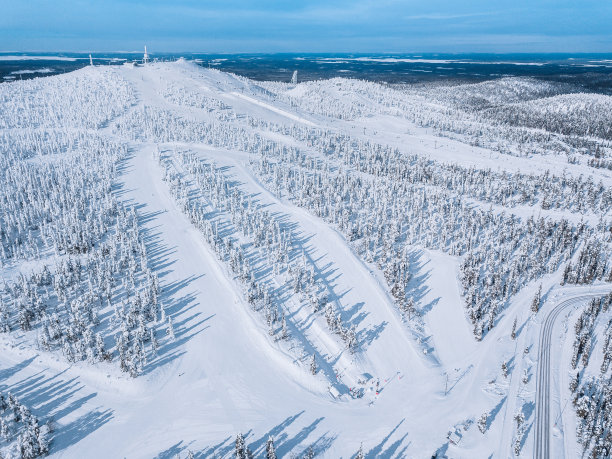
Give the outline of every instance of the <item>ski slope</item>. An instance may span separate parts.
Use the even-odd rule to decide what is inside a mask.
[[[527,308],[540,282],[528,282],[509,302],[481,341],[476,340],[465,308],[460,278],[461,256],[419,245],[411,247],[409,292],[416,300],[417,316],[410,319],[397,307],[381,266],[364,259],[342,231],[264,180],[254,166],[253,152],[239,146],[240,138],[304,151],[313,158],[330,161],[332,172],[344,168],[295,133],[301,128],[327,130],[369,143],[389,145],[404,153],[463,166],[542,174],[545,170],[574,177],[587,174],[605,186],[612,186],[610,170],[589,168],[582,162],[568,165],[562,158],[536,154],[529,158],[503,154],[434,132],[382,109],[352,120],[338,119],[270,94],[270,87],[183,61],[140,66],[88,67],[73,73],[84,79],[104,79],[108,73],[124,82],[134,94],[132,102],[89,131],[126,144],[128,153],[119,163],[112,191],[119,201],[136,209],[150,265],[162,283],[161,302],[174,324],[174,341],[160,331],[161,350],[135,379],[120,371],[114,362],[67,362],[61,352],[38,349],[36,332],[16,331],[0,335],[0,390],[17,394],[36,413],[53,419],[56,428],[49,456],[61,458],[171,458],[192,452],[197,457],[232,457],[236,435],[241,432],[256,457],[265,457],[265,440],[273,436],[279,457],[301,457],[310,447],[317,457],[353,457],[361,445],[367,457],[512,457],[515,411],[533,402],[537,404],[519,456],[548,457],[550,352],[557,352],[551,338],[556,314],[585,296],[580,287],[560,287],[560,270],[542,276],[547,305],[570,289],[576,298],[557,304],[543,324]],[[272,274],[264,252],[254,245],[229,210],[200,193],[197,176],[188,170],[185,155],[212,168],[229,181],[235,196],[245,196],[251,206],[270,212],[292,234],[296,265],[311,270],[336,310],[355,331],[360,345],[354,353],[327,327],[322,313],[313,313],[304,297],[288,288],[292,273]],[[249,303],[245,288],[184,210],[189,200],[203,206],[207,215],[245,246],[257,274],[279,291],[279,306],[287,319],[290,337],[284,341],[271,335],[260,314]],[[514,210],[518,218],[567,216],[569,221],[597,221],[600,216],[590,208],[581,213],[566,209],[545,210],[526,204]],[[205,126],[219,126],[236,135],[223,145],[207,141]],[[0,272],[7,278],[41,263],[41,259],[3,265]],[[365,96],[347,91],[344,102],[376,105]],[[177,199],[169,173],[183,180],[184,200]],[[476,422],[483,412],[489,413],[485,435],[478,431]],[[318,370],[314,376],[308,367],[312,354],[317,356]],[[520,327],[516,341],[509,337],[515,317]],[[522,369],[533,375],[537,366],[539,374],[520,384]],[[501,362],[510,362],[509,377],[501,376]],[[56,76],[53,81],[70,87],[69,76]],[[11,133],[28,128],[4,125],[1,132]],[[489,202],[474,199],[475,207],[494,208]],[[536,355],[522,351],[535,345],[542,335]],[[461,441],[448,441],[453,431]],[[300,85],[287,91],[299,95]],[[500,205],[499,212],[514,211]],[[330,81],[328,91],[338,90]]]

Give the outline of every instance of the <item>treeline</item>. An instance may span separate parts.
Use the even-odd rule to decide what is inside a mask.
[[[570,383],[570,389],[573,394],[573,405],[577,418],[577,434],[578,440],[582,446],[584,456],[596,459],[609,458],[612,454],[612,373],[609,366],[612,361],[612,319],[608,320],[603,327],[598,326],[601,315],[608,313],[612,304],[612,292],[604,297],[592,299],[578,318],[574,326],[575,335],[571,365],[576,372]],[[601,356],[601,363],[598,359],[590,365],[594,352]],[[601,352],[596,352],[595,345],[601,343]],[[600,333],[595,333],[599,329]]]

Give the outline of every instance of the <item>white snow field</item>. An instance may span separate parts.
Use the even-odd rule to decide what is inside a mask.
[[[364,457],[467,458],[580,457],[585,447],[569,391],[573,321],[593,298],[610,292],[610,210],[612,206],[611,98],[539,80],[508,78],[473,85],[394,87],[356,80],[340,79],[293,84],[258,82],[181,61],[170,63],[85,68],[69,74],[0,84],[0,395],[16,397],[40,423],[0,404],[0,454],[4,457],[35,457],[46,452],[38,425],[49,426],[49,456],[67,458],[235,457],[235,438],[240,433],[255,457],[266,457],[266,442],[272,437],[278,457],[354,457],[360,449]],[[602,342],[607,330],[603,315],[592,328],[592,341]]]

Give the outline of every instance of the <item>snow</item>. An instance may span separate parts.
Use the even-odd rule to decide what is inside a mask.
[[[189,449],[203,457],[231,457],[235,436],[241,431],[258,458],[263,454],[267,437],[273,435],[279,457],[300,454],[310,446],[322,457],[351,457],[362,445],[368,457],[431,457],[437,450],[449,457],[510,457],[515,433],[513,415],[534,401],[537,343],[544,315],[533,317],[527,307],[540,283],[532,281],[514,297],[481,342],[474,339],[473,327],[466,315],[459,278],[461,258],[438,250],[413,246],[412,283],[422,321],[409,321],[399,312],[379,267],[362,259],[340,230],[266,185],[252,168],[250,152],[189,139],[175,140],[123,136],[115,124],[143,112],[145,105],[151,114],[164,111],[185,123],[223,123],[290,147],[305,147],[304,141],[245,122],[245,116],[279,125],[328,129],[447,163],[502,171],[586,175],[611,187],[611,172],[568,163],[563,156],[514,156],[444,137],[401,116],[375,109],[354,119],[338,119],[269,95],[265,85],[182,61],[141,66],[92,67],[47,79],[68,91],[70,86],[92,81],[101,87],[114,76],[129,85],[129,104],[109,108],[108,118],[101,112],[89,121],[66,126],[62,121],[41,120],[30,129],[80,129],[128,143],[129,151],[114,185],[118,199],[137,208],[152,264],[163,284],[165,297],[178,337],[144,374],[132,379],[111,363],[68,363],[60,353],[37,350],[30,333],[0,334],[0,391],[16,391],[37,412],[53,418],[57,426],[50,457],[184,457]],[[240,283],[181,209],[155,156],[158,150],[189,180],[193,180],[181,167],[180,152],[193,153],[197,159],[213,162],[246,194],[291,226],[309,266],[324,280],[338,310],[356,317],[357,331],[371,338],[354,355],[297,299],[288,300],[286,313],[300,334],[286,344],[272,339],[260,317],[249,306]],[[317,85],[349,105],[362,102],[368,109],[379,106],[345,80],[346,91],[333,81],[301,84],[286,92],[306,99]],[[559,271],[543,276],[545,299],[542,315],[563,299],[583,296],[586,288],[559,286]],[[599,214],[564,209],[548,211],[528,205],[515,209],[498,206],[495,211],[510,211],[525,219],[534,214],[597,222]],[[301,347],[316,350],[339,377],[332,382],[323,371],[313,377],[301,357]],[[557,327],[552,346],[556,372],[567,355],[567,343]],[[573,456],[575,439],[564,435],[553,451]],[[558,405],[567,399],[565,379],[553,387],[552,398]],[[535,428],[529,429],[520,455],[525,458],[533,452]],[[474,424],[483,412],[490,412],[488,431],[483,436]],[[363,387],[365,397],[353,399],[343,387]],[[0,56],[1,60],[52,59],[45,56]],[[3,279],[14,278],[17,266],[2,266]],[[14,126],[7,121],[1,132],[16,132],[29,126]],[[520,326],[517,341],[509,337],[514,318]],[[511,362],[508,379],[501,376],[500,363]],[[20,263],[20,270],[32,270],[41,260]],[[445,63],[456,61],[411,59],[400,61]],[[531,376],[528,385],[520,382],[524,368]],[[535,415],[528,410],[525,421],[532,425]],[[580,97],[567,95],[560,104]],[[32,87],[33,97],[45,87]]]
[[[11,72],[11,75],[18,75],[27,74],[40,73],[44,74],[53,72],[53,70],[45,67],[45,68],[38,69],[34,70],[20,70]]]
[[[310,126],[315,126],[315,124],[308,120],[302,117],[296,116],[295,114],[289,113],[285,111],[273,106],[248,96],[235,92],[229,93],[234,96],[242,99],[257,105],[288,118]]]
[[[427,305],[431,305],[431,309],[426,316],[426,320],[434,338],[434,346],[444,367],[449,367],[463,361],[466,357],[470,355],[477,349],[477,345],[463,311],[455,306],[461,302],[459,287],[456,280],[459,274],[457,258],[439,252],[427,251],[425,256],[427,260],[421,269],[429,273],[428,285],[431,290],[423,297],[422,302]]]

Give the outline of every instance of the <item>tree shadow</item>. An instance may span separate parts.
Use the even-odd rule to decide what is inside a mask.
[[[273,437],[275,444],[282,440],[287,435],[283,433],[285,429],[298,419],[304,412],[303,410],[296,414],[288,417],[283,421],[271,429],[260,438],[254,441],[249,444],[249,448],[256,454],[265,453],[264,449],[268,437]]]
[[[176,459],[180,457],[180,453],[186,449],[187,449],[187,445],[183,445],[183,441],[182,440],[177,443],[171,446],[167,449],[163,451],[156,455],[154,459]]]
[[[32,357],[14,365],[12,367],[0,370],[0,381],[6,380],[10,378],[31,364],[39,355],[36,355]]]
[[[360,349],[365,349],[373,343],[377,339],[378,339],[388,324],[387,320],[377,325],[374,325],[366,329],[359,331],[357,335]]]
[[[253,436],[252,429],[243,434],[246,444],[256,458],[266,458],[266,445],[268,438],[272,437],[276,449],[277,457],[298,457],[306,452],[310,448],[318,456],[322,454],[329,449],[337,437],[325,433],[311,443],[307,443],[308,438],[325,418],[319,417],[298,431],[295,435],[291,436],[286,432],[306,411],[301,411],[288,417],[259,437],[249,442],[249,437]],[[194,453],[194,457],[199,459],[215,457],[225,457],[232,456],[235,448],[235,436],[230,435],[216,444]],[[188,448],[179,442],[155,457],[160,458],[174,458],[179,453]]]
[[[533,401],[529,401],[523,405],[522,410],[524,414],[526,419],[529,419],[535,410],[535,404]]]
[[[307,426],[303,427],[293,438],[288,438],[280,443],[276,448],[279,456],[283,457],[287,455],[295,448],[305,441],[306,439],[317,427],[325,418],[324,417],[320,417]]]
[[[66,370],[52,375],[49,370],[46,369],[22,378],[11,384],[4,384],[1,388],[13,394],[42,422],[53,421],[55,427],[50,450],[51,454],[61,451],[77,443],[113,418],[113,411],[109,409],[104,410],[97,408],[87,412],[71,422],[63,423],[62,419],[69,417],[81,410],[89,402],[97,397],[96,392],[83,393],[85,387],[80,381],[78,377],[63,379]],[[16,375],[31,364],[34,359],[30,358],[25,360],[11,368],[11,377]]]
[[[113,419],[113,411],[109,409],[103,411],[95,410],[87,413],[65,426],[60,427],[56,431],[51,448],[51,453],[59,452],[70,446],[75,444]]]
[[[507,396],[504,396],[498,403],[489,413],[487,419],[487,430],[490,428],[507,399]]]
[[[228,454],[234,447],[234,437],[229,436],[217,444],[209,447],[195,455],[194,456],[199,459],[212,457],[216,458]]]
[[[327,432],[322,435],[313,443],[303,451],[302,450],[302,454],[304,454],[308,451],[309,447],[315,455],[315,457],[323,455],[332,445],[337,438],[337,435],[333,436]]]
[[[529,425],[523,434],[520,444],[521,451],[525,444],[530,432],[532,429],[534,423],[533,422],[529,424]]]
[[[383,456],[383,448],[385,444],[394,434],[405,420],[406,419],[402,419],[390,432],[389,434],[382,439],[380,443],[368,451],[365,455],[366,458],[390,457],[390,454],[386,456]],[[396,445],[397,442],[393,443],[386,451],[389,451],[392,447],[392,451],[395,451],[401,444],[408,434],[405,434],[399,442],[400,443]]]

